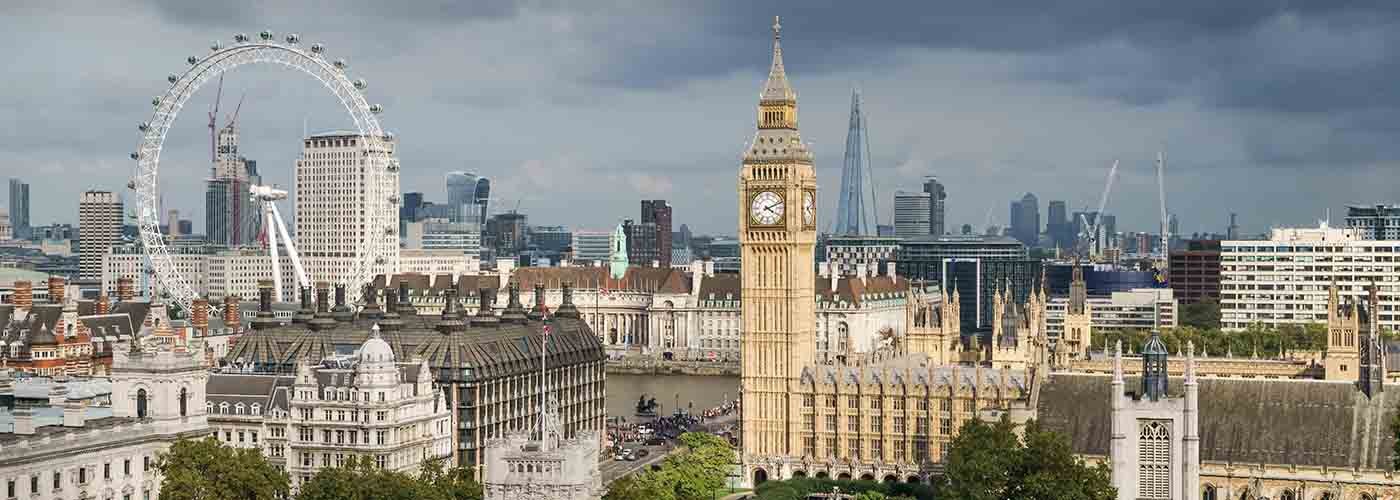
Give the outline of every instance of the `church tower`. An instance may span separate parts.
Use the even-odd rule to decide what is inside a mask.
[[[1062,335],[1062,341],[1070,358],[1078,358],[1086,354],[1092,345],[1092,305],[1087,302],[1087,288],[1084,278],[1082,268],[1076,260],[1073,268],[1067,307],[1064,319],[1064,327]]]
[[[744,153],[738,186],[739,222],[742,275],[742,414],[743,456],[746,464],[800,453],[795,433],[800,401],[789,397],[804,368],[812,364],[815,356],[815,301],[816,181],[812,156],[797,129],[797,96],[790,86],[785,73],[780,42],[780,25],[775,17],[771,68],[758,102],[756,135]],[[754,482],[764,481],[776,470],[750,467]]]
[[[1357,380],[1360,370],[1360,346],[1358,340],[1361,328],[1361,312],[1355,304],[1349,301],[1343,305],[1337,285],[1334,279],[1329,288],[1328,301],[1328,345],[1324,356],[1325,380]]]

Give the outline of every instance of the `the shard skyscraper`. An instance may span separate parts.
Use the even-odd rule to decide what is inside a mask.
[[[861,97],[859,91],[855,90],[852,95],[850,118],[841,183],[841,188],[835,222],[834,235],[876,235],[875,226],[878,222],[878,213],[874,206],[876,200],[875,189],[870,169],[869,145],[866,118],[861,108]],[[868,188],[870,197],[864,196]]]

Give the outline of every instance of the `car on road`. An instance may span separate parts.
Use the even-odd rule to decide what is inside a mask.
[[[652,437],[654,438],[647,439],[644,443],[648,446],[661,446],[665,444],[665,440],[661,437]]]
[[[637,458],[644,458],[649,455],[649,451],[645,449],[638,449],[632,454]]]

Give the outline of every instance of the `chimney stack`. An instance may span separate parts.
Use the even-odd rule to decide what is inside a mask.
[[[133,280],[129,277],[124,276],[117,279],[117,293],[119,302],[129,302],[133,301],[135,297]]]
[[[543,317],[547,310],[545,302],[545,286],[542,281],[535,284],[534,291],[534,304],[528,316],[531,319],[539,320]]]
[[[78,428],[84,427],[86,418],[86,406],[84,402],[80,400],[67,400],[63,406],[63,427]]]
[[[53,304],[63,304],[64,302],[65,282],[63,278],[56,276],[50,276],[47,283],[48,289],[49,302]]]
[[[101,293],[97,298],[95,304],[95,313],[99,315],[108,314],[110,313],[110,302],[109,298],[105,293]]]
[[[27,280],[16,280],[13,285],[13,302],[17,309],[26,311],[32,309],[33,304],[32,283]]]
[[[194,330],[201,335],[208,335],[208,324],[209,304],[207,299],[202,297],[196,297],[191,304],[190,319],[190,323]]]
[[[562,285],[561,291],[562,297],[562,302],[556,312],[556,316],[560,317],[577,319],[579,316],[579,312],[572,300],[572,281],[565,281]]]
[[[345,284],[337,284],[334,289],[335,297],[335,305],[332,311],[333,315],[338,322],[348,322],[354,320],[354,310],[347,305],[346,300],[346,293],[347,289]]]
[[[224,301],[223,320],[227,329],[236,332],[239,330],[240,322],[240,314],[239,310],[240,298],[234,294],[230,294],[224,296]]]

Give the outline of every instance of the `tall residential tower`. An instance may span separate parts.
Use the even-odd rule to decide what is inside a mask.
[[[81,195],[79,206],[79,278],[84,279],[100,279],[102,275],[102,265],[103,257],[110,248],[121,241],[123,217],[123,204],[116,194],[108,191],[87,191]]]

